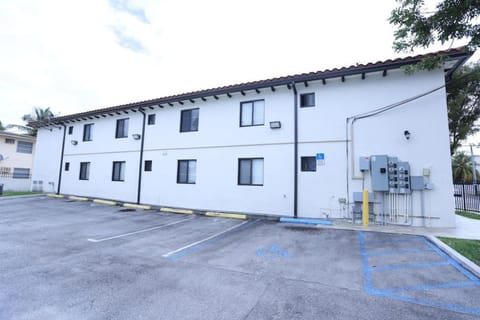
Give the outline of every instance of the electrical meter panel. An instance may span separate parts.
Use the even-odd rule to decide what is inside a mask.
[[[387,191],[390,193],[404,194],[411,193],[410,169],[409,162],[399,161],[397,157],[389,157],[385,155],[376,155],[370,157],[372,184],[372,191]]]
[[[371,170],[370,169],[370,164],[369,157],[367,157],[363,156],[359,158],[359,170],[363,172]]]
[[[389,191],[389,177],[387,172],[388,166],[388,155],[375,155],[370,157],[371,173],[371,185],[373,191]]]

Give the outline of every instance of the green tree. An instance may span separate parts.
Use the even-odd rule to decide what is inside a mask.
[[[6,130],[5,129],[5,128],[0,120],[0,131]]]
[[[467,153],[463,152],[457,152],[452,158],[452,167],[453,179],[454,183],[470,183],[473,181],[472,168],[471,157]],[[478,172],[476,172],[477,178],[479,178]],[[480,178],[479,180],[476,181],[480,181]]]
[[[399,5],[391,13],[389,22],[397,28],[394,34],[395,39],[393,46],[396,52],[413,51],[417,47],[426,48],[437,42],[443,44],[452,42],[455,40],[464,39],[468,40],[467,48],[472,52],[480,46],[480,28],[479,19],[480,13],[480,0],[445,0],[438,2],[434,11],[427,11],[424,0],[397,0]]]
[[[469,65],[465,65],[454,74],[451,82],[447,83],[447,99],[451,152],[452,156],[461,144],[462,140],[465,140],[470,135],[480,130],[474,125],[480,116],[480,63]]]
[[[53,117],[54,116],[50,109],[51,108],[47,108],[43,109],[39,107],[34,107],[34,109],[32,113],[31,114],[27,114],[22,117],[22,120],[28,122],[26,123],[33,121],[46,120]]]

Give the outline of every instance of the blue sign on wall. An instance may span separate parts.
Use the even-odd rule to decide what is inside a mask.
[[[324,153],[317,153],[316,156],[316,160],[325,160],[325,156]]]

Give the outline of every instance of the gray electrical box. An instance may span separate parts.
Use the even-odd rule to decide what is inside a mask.
[[[372,191],[389,191],[389,185],[388,162],[388,155],[374,155],[370,157],[371,171],[371,180]]]
[[[359,158],[359,170],[363,172],[365,171],[369,171],[370,169],[370,161],[369,157],[366,157],[364,156]]]
[[[354,202],[363,202],[363,192],[353,192],[353,198]],[[374,201],[374,193],[370,192],[369,191],[368,197],[368,201],[369,203],[373,203]]]
[[[411,181],[411,190],[424,190],[425,188],[425,180],[423,176],[412,176],[410,177]]]

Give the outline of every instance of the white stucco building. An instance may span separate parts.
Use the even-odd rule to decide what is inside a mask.
[[[47,122],[32,123],[38,131],[33,180],[53,187],[44,191],[129,202],[205,210],[213,210],[296,217],[338,218],[351,217],[357,197],[354,193],[366,189],[371,191],[373,220],[378,223],[425,225],[439,227],[454,226],[454,205],[449,146],[445,83],[453,71],[471,56],[460,48],[442,52],[446,57],[443,68],[406,74],[402,67],[416,63],[426,56],[418,56],[247,83],[160,98],[54,118]]]

